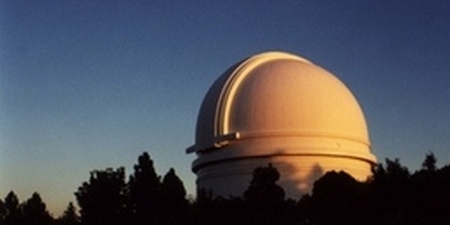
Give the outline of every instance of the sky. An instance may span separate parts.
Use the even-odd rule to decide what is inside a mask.
[[[419,169],[426,154],[433,152],[438,159],[438,166],[450,164],[450,1],[387,1],[283,1],[161,1],[127,0],[96,1],[86,0],[0,0],[0,199],[13,190],[23,202],[35,191],[39,193],[53,215],[59,216],[70,201],[76,202],[74,193],[81,184],[89,179],[89,171],[125,166],[127,174],[131,173],[139,155],[147,151],[154,161],[158,174],[163,175],[173,166],[191,195],[195,193],[195,175],[191,171],[191,164],[196,155],[185,155],[185,149],[193,144],[197,114],[204,95],[215,79],[231,65],[251,55],[272,50],[286,51],[306,58],[332,72],[349,87],[358,100],[365,114],[369,129],[373,152],[381,163],[386,158],[399,158],[401,163],[414,171]]]

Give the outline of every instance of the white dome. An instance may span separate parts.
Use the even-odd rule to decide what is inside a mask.
[[[193,164],[193,169],[197,174],[199,188],[206,188],[221,193],[211,180],[234,179],[232,174],[240,174],[240,180],[248,178],[255,166],[271,163],[284,168],[289,167],[288,171],[281,171],[282,178],[291,182],[293,178],[303,180],[307,174],[311,173],[312,166],[319,167],[322,173],[331,170],[344,170],[362,180],[370,174],[370,168],[376,159],[370,152],[370,143],[364,116],[358,103],[346,86],[330,73],[307,60],[294,55],[280,52],[268,52],[251,57],[233,66],[217,79],[208,92],[202,104],[197,121],[196,143],[186,151],[197,153],[198,158]],[[294,181],[296,187],[305,189],[313,181]],[[240,191],[227,194],[239,194]]]

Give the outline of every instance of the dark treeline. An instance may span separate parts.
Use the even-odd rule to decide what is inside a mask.
[[[387,159],[384,164],[379,164],[373,168],[373,176],[365,182],[359,182],[345,172],[328,172],[322,178],[315,182],[312,193],[300,199],[285,199],[284,189],[277,184],[281,174],[271,165],[254,169],[252,180],[242,197],[213,197],[208,191],[201,191],[195,200],[187,198],[183,183],[172,168],[162,177],[155,172],[153,162],[147,153],[143,153],[134,167],[134,171],[127,180],[124,168],[97,170],[91,172],[89,180],[83,183],[75,193],[79,210],[71,202],[61,217],[53,218],[38,193],[34,193],[30,199],[21,203],[12,190],[0,203],[0,225],[22,224],[27,225],[100,225],[104,224],[113,225],[173,224],[177,225],[190,224],[203,225],[254,224],[263,225],[267,224],[330,225],[383,225],[398,224],[417,225],[450,224],[450,165],[438,168],[433,154],[427,155],[420,170],[411,173],[407,168],[401,165],[398,159],[393,160]]]

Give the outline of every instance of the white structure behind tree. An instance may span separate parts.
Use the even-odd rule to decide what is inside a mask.
[[[192,169],[197,175],[197,189],[211,190],[214,195],[227,196],[241,196],[248,186],[254,169],[271,163],[281,174],[280,183],[286,191],[287,197],[297,198],[311,190],[313,182],[328,171],[334,170],[339,171],[343,170],[359,180],[365,180],[371,173],[371,167],[377,162],[370,150],[370,143],[366,123],[360,106],[348,88],[331,73],[303,58],[283,52],[267,52],[250,57],[234,65],[216,80],[204,98],[197,120],[195,144],[187,149],[188,153],[196,153],[198,157],[193,163]]]

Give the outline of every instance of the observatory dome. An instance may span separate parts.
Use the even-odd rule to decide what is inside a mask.
[[[188,153],[195,152],[198,157],[193,164],[193,171],[198,175],[197,184],[198,189],[210,189],[214,194],[224,196],[241,194],[249,183],[253,171],[256,167],[265,166],[270,162],[281,172],[281,182],[289,197],[297,197],[310,191],[313,182],[326,172],[332,170],[343,170],[361,181],[371,174],[371,167],[376,161],[375,156],[371,154],[369,137],[363,113],[356,99],[345,85],[331,73],[307,60],[298,56],[281,52],[266,52],[246,59],[234,65],[218,78],[207,93],[201,106],[197,121],[195,144],[187,149]]]

